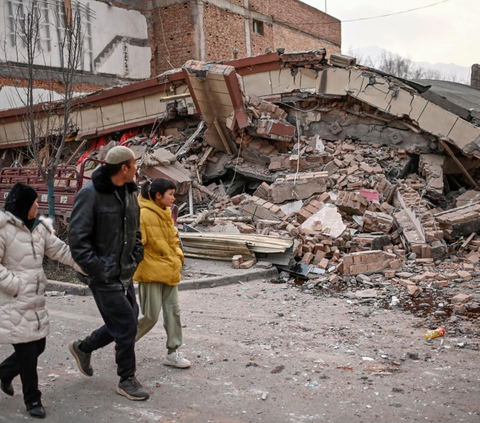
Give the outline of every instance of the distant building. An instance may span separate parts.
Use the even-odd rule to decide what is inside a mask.
[[[471,69],[471,84],[469,84],[473,87],[480,88],[480,64],[474,64]]]

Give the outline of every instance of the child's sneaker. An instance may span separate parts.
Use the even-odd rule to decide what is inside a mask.
[[[178,352],[178,349],[170,354],[167,354],[165,358],[164,363],[166,365],[173,366],[179,368],[187,368],[191,366],[191,362],[182,356],[182,354]]]

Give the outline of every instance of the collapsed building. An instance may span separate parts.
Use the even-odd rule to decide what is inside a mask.
[[[64,151],[64,160],[84,167],[86,158],[102,159],[111,146],[120,143],[134,149],[142,178],[166,177],[178,182],[178,223],[185,256],[233,261],[233,266],[246,268],[258,261],[270,263],[296,277],[334,284],[352,277],[379,274],[406,288],[413,298],[422,293],[421,282],[434,280],[438,286],[448,286],[450,280],[471,280],[479,263],[480,195],[480,90],[460,84],[402,80],[368,67],[357,66],[354,58],[332,53],[327,61],[325,49],[301,52],[285,52],[281,49],[274,53],[219,63],[188,61],[184,66],[139,83],[103,90],[75,100],[76,133]],[[25,140],[18,118],[22,110],[0,111],[0,147],[4,149],[2,176],[13,162],[18,163]],[[405,277],[404,265],[421,266],[416,279]],[[453,266],[434,272],[435,267],[448,260]]]

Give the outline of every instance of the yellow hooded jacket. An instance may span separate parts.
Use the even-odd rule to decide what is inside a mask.
[[[161,282],[171,286],[176,285],[180,282],[182,266],[184,259],[183,253],[179,246],[180,241],[171,215],[171,208],[162,209],[155,204],[153,200],[146,199],[139,195],[139,205],[141,210],[140,223],[140,227],[142,234],[142,242],[144,246],[144,259],[139,265],[133,279],[139,282]]]

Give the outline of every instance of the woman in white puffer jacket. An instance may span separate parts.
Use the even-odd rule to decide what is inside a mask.
[[[0,344],[12,344],[16,351],[0,364],[0,389],[8,395],[14,395],[12,380],[20,374],[25,404],[30,415],[37,418],[45,418],[45,411],[41,402],[41,393],[38,388],[37,361],[40,354],[44,351],[46,338],[49,332],[49,318],[46,306],[45,292],[47,281],[43,268],[43,260],[45,255],[81,271],[72,258],[69,247],[55,235],[51,222],[47,219],[37,219],[38,205],[37,193],[29,186],[18,183],[11,190],[6,200],[5,211],[0,211]]]

